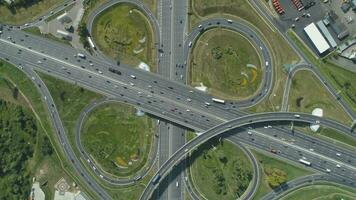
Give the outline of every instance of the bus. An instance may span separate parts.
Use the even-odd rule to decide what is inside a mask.
[[[299,159],[299,162],[305,165],[310,166],[311,166],[311,162],[307,161],[303,159]]]
[[[158,173],[154,178],[152,182],[155,186],[159,181],[161,177],[160,173],[159,175]]]
[[[225,104],[225,100],[214,98],[212,98],[212,101],[218,103]]]
[[[92,37],[87,37],[88,41],[90,45],[93,49],[97,49],[96,48],[91,38]]]
[[[84,54],[80,53],[78,53],[77,56],[83,59],[87,58],[86,57]]]

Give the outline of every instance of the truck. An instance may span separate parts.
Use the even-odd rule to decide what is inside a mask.
[[[159,175],[158,173],[153,179],[152,183],[155,185],[158,183],[161,177],[160,173]]]
[[[303,159],[299,159],[299,162],[307,166],[311,166],[311,162],[307,161]]]
[[[225,100],[214,98],[212,98],[212,101],[218,103],[225,104]]]
[[[80,53],[78,53],[77,56],[83,59],[87,58],[86,57],[84,54]]]

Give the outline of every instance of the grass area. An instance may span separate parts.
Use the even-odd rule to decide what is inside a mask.
[[[88,151],[107,172],[120,176],[128,176],[133,174],[139,170],[146,162],[150,148],[153,135],[155,130],[154,127],[153,120],[147,116],[137,117],[135,108],[126,104],[120,103],[110,103],[96,108],[89,116],[83,127],[82,134],[82,141],[84,146]]]
[[[230,142],[222,140],[221,142],[216,141],[212,141],[202,145],[195,151],[191,155],[189,162],[192,162],[190,170],[193,182],[199,192],[208,199],[235,199],[240,197],[248,187],[253,175],[252,166],[248,158],[243,151]]]
[[[75,146],[75,129],[76,123],[81,111],[90,103],[96,100],[103,98],[103,96],[99,94],[86,90],[81,87],[71,84],[55,78],[46,74],[38,72],[41,78],[47,86],[56,105],[58,111],[63,123],[65,129],[72,146]],[[76,147],[72,149],[76,151]]]
[[[272,191],[273,185],[278,186],[277,182],[281,184],[289,181],[298,177],[304,176],[313,173],[306,169],[298,167],[276,158],[273,158],[265,154],[253,150],[252,151],[259,163],[262,169],[261,177],[258,190],[253,198],[255,200],[261,199],[265,195],[269,192]]]
[[[49,33],[50,34],[43,34],[41,33],[39,28],[37,27],[32,27],[28,28],[22,30],[31,34],[43,37],[63,44],[69,45],[71,46],[70,42],[68,40],[61,38],[56,37],[53,35]]]
[[[26,8],[21,8],[13,10],[8,9],[6,5],[4,4],[0,5],[0,11],[1,15],[0,19],[0,23],[6,23],[15,25],[19,25],[23,24],[27,22],[33,21],[61,4],[64,0],[43,0],[30,6]]]
[[[100,50],[101,50],[107,55],[115,59],[119,59],[121,62],[137,66],[141,62],[147,63],[153,72],[156,72],[155,59],[156,57],[153,32],[149,22],[143,14],[134,6],[130,4],[118,4],[108,9],[96,18],[93,25],[93,32],[92,34]]]
[[[190,84],[194,86],[198,86],[202,83],[208,87],[208,92],[215,96],[226,99],[241,99],[246,98],[254,94],[258,89],[260,85],[262,77],[262,72],[260,60],[258,54],[252,44],[243,36],[238,33],[226,29],[216,28],[204,32],[200,37],[194,47],[193,54],[191,57]]]
[[[328,57],[321,59],[317,59],[313,54],[307,47],[298,37],[292,30],[288,30],[288,35],[302,52],[308,57],[309,61],[313,64],[319,69],[323,76],[336,90],[340,92],[341,97],[347,102],[354,112],[356,111],[356,85],[355,81],[356,73],[349,71],[335,65],[328,61]]]
[[[344,186],[322,185],[311,185],[313,186],[309,186],[303,187],[294,191],[293,191],[282,198],[280,199],[283,200],[298,200],[302,199],[315,200],[337,200],[341,199],[346,200],[356,200],[356,190],[352,190],[348,188],[342,187]]]
[[[289,95],[289,111],[296,112],[300,112],[311,113],[315,108],[319,108],[323,109],[323,115],[327,118],[333,119],[346,124],[351,124],[352,122],[351,118],[345,113],[343,109],[338,103],[324,87],[316,76],[309,71],[297,71],[292,80],[291,89]]]
[[[189,14],[190,28],[197,25],[199,21],[210,17],[223,16],[234,19],[246,20],[258,30],[270,49],[273,57],[273,66],[275,70],[274,77],[274,86],[271,95],[263,101],[254,107],[250,108],[249,110],[254,112],[273,111],[279,109],[282,102],[283,91],[286,78],[287,77],[283,70],[283,65],[288,64],[297,63],[299,59],[292,49],[279,33],[268,23],[261,17],[259,15],[249,3],[249,1],[233,0],[192,0],[191,2]]]
[[[50,123],[48,113],[44,106],[40,95],[35,87],[30,80],[23,73],[13,66],[0,60],[0,97],[16,105],[20,105],[34,113],[36,120],[37,131],[36,140],[33,157],[30,161],[28,170],[30,171],[31,177],[36,177],[39,182],[44,185],[42,187],[46,195],[46,199],[52,199],[54,194],[54,184],[63,176],[70,184],[74,181],[79,185],[80,189],[87,193],[90,197],[92,195],[90,191],[86,191],[86,188],[81,188],[81,182],[72,174],[73,170],[68,163],[68,161],[64,158],[59,146],[58,141],[54,133]],[[53,152],[47,155],[42,154],[43,149],[51,146],[54,148]]]

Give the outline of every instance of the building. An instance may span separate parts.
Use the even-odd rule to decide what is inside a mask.
[[[304,28],[304,30],[306,34],[313,44],[317,50],[319,54],[323,54],[329,50],[330,48],[329,44],[328,43],[323,36],[314,23],[311,23]]]
[[[340,21],[338,18],[340,18],[334,13],[336,12],[331,11],[326,15],[325,20],[327,20],[328,21],[330,26],[333,31],[337,36],[340,41],[349,35],[349,32],[346,26],[342,23]]]
[[[318,21],[317,24],[317,25],[319,29],[325,37],[329,43],[331,47],[335,48],[337,45],[337,44],[334,39],[330,33],[327,28],[322,21]]]
[[[56,32],[59,37],[69,40],[73,39],[72,38],[69,32],[64,31],[60,30],[56,30],[58,31]]]

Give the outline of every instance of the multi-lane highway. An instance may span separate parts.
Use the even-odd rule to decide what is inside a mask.
[[[269,113],[253,114],[249,115],[223,123],[217,126],[212,128],[200,135],[195,138],[185,145],[172,155],[162,167],[158,170],[156,174],[151,180],[141,197],[141,199],[148,199],[150,198],[155,187],[157,187],[160,178],[165,177],[171,168],[172,168],[183,159],[184,159],[187,154],[195,148],[204,142],[218,135],[230,130],[244,126],[248,125],[252,125],[258,123],[279,121],[277,122],[290,121],[302,122],[312,124],[316,123],[352,136],[354,137],[351,131],[351,128],[337,122],[307,114],[297,113],[288,113],[280,112],[278,113]],[[348,175],[352,174],[356,174],[356,167],[347,163],[342,163],[342,170],[333,172],[334,175],[341,177],[345,180],[347,180],[346,184],[354,185],[355,178]],[[337,161],[331,158],[323,157],[323,159],[327,160],[332,163],[334,163],[334,166],[340,165],[341,161]],[[345,173],[343,172],[348,171]]]
[[[188,152],[209,138],[243,124],[253,124],[259,121],[269,122],[289,120],[294,121],[302,121],[310,123],[321,123],[353,136],[348,127],[343,126],[335,122],[307,115],[297,118],[288,113],[271,113],[256,115],[250,115],[234,120],[232,120],[247,114],[239,109],[254,105],[268,95],[273,83],[273,62],[269,50],[255,30],[242,22],[229,21],[225,19],[212,19],[201,22],[201,26],[194,28],[186,39],[183,34],[185,18],[181,18],[184,13],[184,4],[175,2],[173,12],[167,9],[162,9],[166,23],[172,22],[172,26],[164,25],[160,27],[158,22],[150,12],[140,1],[129,1],[136,5],[147,15],[154,27],[157,44],[157,50],[162,47],[163,55],[158,52],[158,68],[167,72],[165,76],[161,76],[135,69],[123,64],[116,66],[116,62],[105,57],[97,58],[78,50],[39,37],[33,36],[6,26],[0,37],[0,57],[16,65],[21,65],[22,70],[33,73],[32,69],[38,70],[61,79],[72,82],[105,95],[134,105],[149,113],[177,124],[199,131],[210,130],[178,150],[166,163],[162,163],[159,173],[163,176],[167,174],[173,163],[178,162]],[[224,105],[212,101],[211,96],[178,82],[187,83],[187,64],[190,48],[189,42],[193,43],[203,31],[215,27],[222,27],[238,31],[251,41],[261,57],[261,63],[265,69],[264,78],[259,91],[251,98],[237,102],[228,101]],[[278,156],[286,157],[295,161],[303,154],[309,156],[315,164],[311,167],[325,173],[325,165],[333,171],[332,176],[340,179],[343,184],[352,185],[355,177],[346,177],[347,173],[354,174],[352,163],[356,162],[354,157],[349,153],[340,157],[324,149],[323,142],[317,139],[312,140],[307,137],[299,137],[294,144],[287,144],[278,136],[298,138],[287,130],[279,128],[254,130],[254,137],[248,134],[236,133],[236,139],[255,148],[267,150],[272,145],[277,146],[283,150]],[[64,151],[76,170],[90,187],[102,198],[110,200],[110,197],[87,173],[71,149],[52,99],[49,98],[48,108],[53,112],[52,119]],[[91,16],[88,25],[90,31],[92,28],[92,23],[97,15],[110,6],[124,1],[117,0],[108,2],[95,11]],[[142,197],[145,199],[149,197],[156,185],[151,182]],[[354,119],[355,115],[342,99],[337,99],[350,116]],[[319,74],[319,78],[332,94],[337,98],[337,93]],[[345,153],[346,149],[339,149],[332,144],[328,144],[329,148]],[[51,97],[46,87],[41,87],[43,96]],[[305,145],[315,145],[313,151],[309,148],[307,153]],[[110,73],[109,68],[115,68],[119,73]],[[105,180],[112,183],[113,178],[105,176]],[[80,58],[77,53],[84,53],[86,58]],[[181,135],[171,130],[171,135]],[[335,163],[340,163],[343,167],[336,167]],[[42,83],[34,73],[35,80]],[[178,196],[176,192],[172,192],[173,196]],[[163,140],[162,144],[170,141]],[[270,141],[269,145],[263,141]],[[217,125],[227,122],[221,126]],[[179,172],[178,168],[173,169]],[[171,7],[168,3],[166,7]],[[161,32],[161,28],[166,30]],[[291,148],[286,149],[286,145]],[[183,144],[179,142],[175,144]]]

